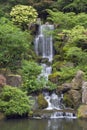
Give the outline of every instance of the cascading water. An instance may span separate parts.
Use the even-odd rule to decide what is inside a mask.
[[[48,103],[48,108],[47,106],[46,110],[57,110],[64,109],[64,105],[62,103],[63,96],[62,93],[59,97],[54,91],[50,96],[49,93],[45,92],[47,93],[44,93],[44,96]]]
[[[43,59],[47,59],[51,64],[53,57],[53,44],[52,33],[51,33],[54,29],[54,25],[44,24],[45,25],[40,25],[38,34],[35,39],[35,51],[38,56],[42,56]],[[57,110],[57,111],[56,111],[55,112],[51,114],[50,118],[64,118],[62,117],[66,118],[65,117],[75,118],[76,117],[72,115],[74,114],[70,112],[59,112],[58,110],[61,110],[62,109],[63,111],[64,107],[64,106],[62,102],[61,102],[63,98],[63,95],[57,96],[59,95],[55,95],[57,94],[55,93],[50,94],[45,92],[44,94],[43,92],[45,99],[46,99],[48,103],[48,107],[45,110]],[[53,67],[49,66],[46,64],[41,63],[42,69],[42,73],[38,76],[44,76],[48,81],[48,75],[51,74],[52,68]]]
[[[47,25],[43,24],[45,25],[40,25],[38,34],[35,39],[35,50],[36,54],[43,57],[43,58],[47,58],[51,63],[53,56],[53,43],[52,34],[51,33],[54,28],[54,25],[50,25],[46,24]]]
[[[53,44],[52,33],[51,33],[54,29],[54,25],[44,24],[45,25],[40,25],[39,29],[38,34],[35,39],[35,43],[34,41],[35,45],[35,51],[38,56],[42,56],[43,59],[46,59],[50,62],[52,62],[53,56]],[[48,75],[51,74],[52,68],[52,67],[45,64],[41,63],[42,69],[43,67],[42,72],[40,76],[44,76],[48,81]]]

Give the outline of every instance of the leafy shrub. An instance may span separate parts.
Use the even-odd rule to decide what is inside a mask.
[[[37,15],[38,15],[36,10],[31,6],[23,5],[17,5],[13,7],[11,11],[10,16],[12,17],[12,21],[16,24],[22,26],[23,26],[24,29],[27,25],[32,23],[36,21]]]
[[[0,94],[0,111],[5,112],[3,113],[7,116],[13,116],[13,117],[17,115],[18,116],[28,115],[29,110],[30,111],[32,104],[31,100],[29,98],[26,94],[26,93],[15,87],[7,86],[5,86]]]
[[[23,80],[23,89],[29,91],[27,92],[31,92],[41,88],[42,87],[40,82],[42,82],[38,80],[38,76],[41,72],[42,67],[37,64],[36,62],[32,61],[28,61],[24,60],[22,63],[22,69],[20,70]]]

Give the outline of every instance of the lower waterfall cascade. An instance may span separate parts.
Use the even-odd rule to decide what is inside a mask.
[[[54,25],[44,24],[45,25],[40,25],[39,28],[38,35],[36,36],[34,44],[35,44],[35,51],[38,56],[42,56],[42,59],[46,58],[51,63],[53,59],[53,41],[52,34],[49,33],[49,32],[54,30]],[[68,110],[67,110],[63,112],[64,109],[66,109],[62,102],[63,98],[63,94],[62,93],[59,97],[54,91],[52,94],[49,94],[49,92],[43,92],[44,97],[48,103],[48,107],[44,110],[47,111],[53,110],[55,112],[52,112],[52,115],[51,113],[50,118],[71,118],[75,119],[76,117],[74,113],[72,112],[68,112]],[[38,76],[44,76],[48,81],[48,77],[50,73],[51,75],[52,69],[51,65],[47,65],[46,63],[40,63],[42,67],[42,71],[40,75]],[[48,33],[45,33],[46,32]]]

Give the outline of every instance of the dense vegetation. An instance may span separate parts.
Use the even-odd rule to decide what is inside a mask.
[[[16,116],[14,117],[18,116],[22,116],[20,117],[24,116],[28,116],[28,114],[31,109],[32,104],[33,102],[29,100],[29,97],[25,94],[27,93],[25,93],[19,89],[14,87],[14,88],[10,86],[5,86],[1,93],[0,94],[0,111],[4,112],[6,116],[11,117],[9,116],[13,117]]]
[[[85,78],[87,78],[87,38],[87,1],[85,0],[37,0],[39,1],[33,0],[0,0],[0,70],[5,69],[10,70],[12,74],[13,73],[22,75],[23,83],[21,87],[20,85],[20,89],[14,88],[7,86],[3,88],[1,93],[0,94],[0,111],[2,111],[7,115],[13,115],[17,114],[20,115],[28,113],[30,110],[31,103],[27,96],[23,91],[26,91],[28,95],[33,92],[40,91],[42,90],[45,85],[51,86],[50,89],[54,89],[56,87],[53,83],[60,84],[61,84],[65,82],[70,82],[73,77],[77,71],[77,70],[81,70],[85,72]],[[54,51],[55,53],[52,65],[53,71],[51,75],[49,76],[49,80],[48,82],[42,77],[39,81],[37,78],[38,76],[41,72],[41,68],[38,64],[39,59],[34,52],[34,48],[33,43],[34,36],[28,28],[31,24],[32,22],[34,25],[38,16],[44,21],[48,21],[54,24],[55,28],[55,31],[53,32],[54,38]]]

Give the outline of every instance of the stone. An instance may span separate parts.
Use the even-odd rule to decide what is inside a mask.
[[[38,99],[37,100],[39,109],[43,109],[48,107],[48,103],[45,99],[43,95],[44,94],[39,94]]]
[[[48,78],[52,83],[54,83],[58,84],[58,82],[59,76],[57,72],[54,73],[49,75]]]
[[[9,85],[15,87],[20,87],[22,83],[22,79],[20,75],[8,75],[7,78],[7,85]]]
[[[87,104],[87,82],[83,82],[82,89],[82,102],[83,104]]]
[[[78,108],[78,107],[81,102],[81,93],[79,91],[75,90],[72,90],[68,91],[68,92],[64,94],[64,99],[63,99],[66,106],[68,107],[75,108],[75,109]]]
[[[4,68],[0,68],[0,74],[4,75],[2,76],[8,76],[6,75],[11,74],[11,71],[8,69]]]
[[[78,110],[77,114],[78,118],[86,118],[87,120],[87,105],[81,105],[78,109]]]
[[[6,85],[6,78],[2,75],[0,75],[0,87],[2,87]]]
[[[79,70],[76,75],[73,79],[71,83],[72,85],[72,89],[76,90],[80,90],[82,86],[84,73],[83,71]]]
[[[65,83],[60,86],[59,85],[56,91],[58,93],[65,93],[71,89],[71,83]]]

